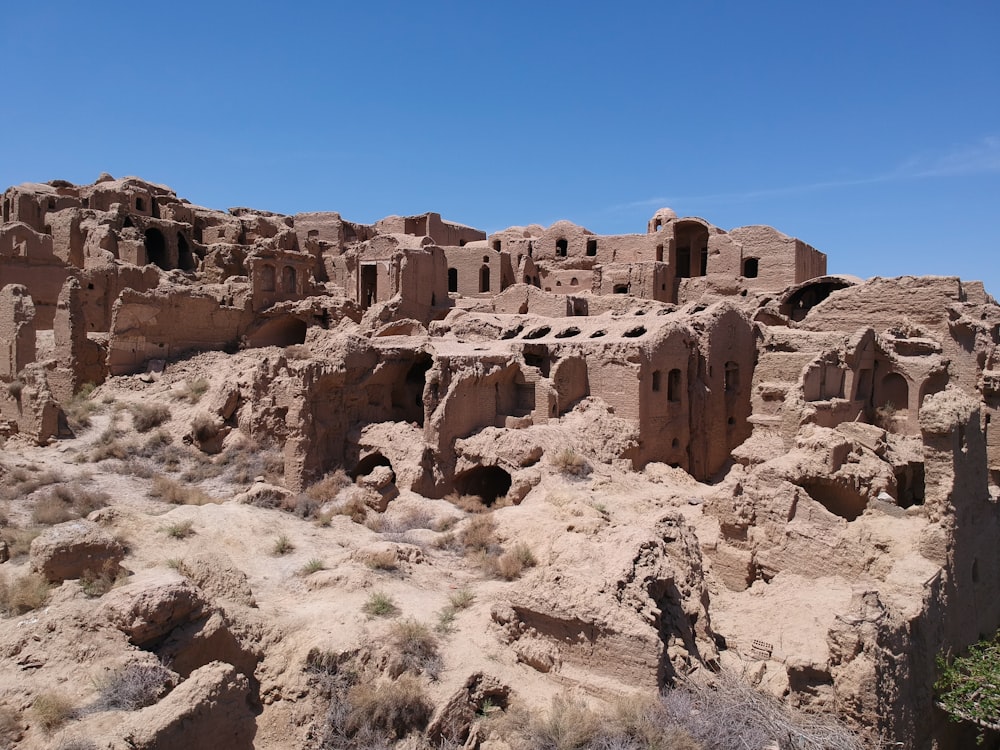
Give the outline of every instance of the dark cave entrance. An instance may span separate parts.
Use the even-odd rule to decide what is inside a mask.
[[[492,505],[497,499],[505,496],[510,489],[512,481],[511,475],[505,470],[497,466],[478,466],[456,476],[454,481],[456,489],[461,495],[478,495],[486,506]]]

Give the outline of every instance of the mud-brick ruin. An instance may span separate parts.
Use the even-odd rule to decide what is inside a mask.
[[[650,572],[635,606],[593,581],[576,581],[570,603],[540,585],[524,588],[493,619],[515,642],[527,631],[552,664],[581,664],[630,684],[662,685],[698,667],[751,659],[759,685],[799,705],[838,713],[918,746],[955,746],[955,730],[933,706],[934,656],[963,648],[1000,626],[1000,430],[990,424],[1000,414],[1000,309],[979,282],[943,277],[858,278],[828,274],[824,253],[764,225],[726,230],[661,208],[640,234],[598,235],[569,222],[512,227],[489,235],[430,213],[357,225],[332,212],[283,215],[241,207],[221,212],[192,204],[162,185],[104,175],[94,185],[24,184],[3,192],[0,241],[0,434],[41,445],[72,436],[63,407],[82,387],[121,377],[146,382],[205,351],[229,354],[232,371],[206,402],[217,429],[188,436],[209,454],[241,436],[282,446],[286,486],[297,491],[340,467],[352,477],[381,476],[383,492],[409,491],[431,499],[457,493],[530,504],[531,494],[569,453],[623,483],[642,482],[691,497],[670,519],[684,529],[661,539],[677,580],[661,586]],[[605,645],[548,637],[542,622],[589,622]],[[597,656],[610,643],[624,649],[617,657]]]

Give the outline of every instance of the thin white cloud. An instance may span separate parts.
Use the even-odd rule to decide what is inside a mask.
[[[616,213],[641,208],[661,207],[679,204],[693,204],[726,201],[730,202],[743,201],[879,183],[931,178],[962,176],[1000,172],[1000,136],[988,136],[975,144],[958,148],[943,153],[914,155],[887,173],[851,179],[820,181],[797,185],[729,193],[720,193],[696,196],[661,196],[609,207],[608,212]]]

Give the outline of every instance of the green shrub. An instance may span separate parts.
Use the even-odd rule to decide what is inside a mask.
[[[367,614],[373,616],[388,616],[396,614],[399,610],[391,596],[381,591],[371,593],[362,610]]]

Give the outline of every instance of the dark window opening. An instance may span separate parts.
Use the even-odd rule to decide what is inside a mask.
[[[596,239],[588,239],[586,246],[586,256],[596,256],[598,244]]]
[[[165,239],[159,229],[155,228],[151,228],[145,231],[144,242],[148,264],[152,263],[165,270],[169,270],[169,264]]]
[[[484,255],[483,258],[483,262],[484,264],[488,264],[490,261],[490,256],[486,255]]]
[[[667,395],[668,402],[681,402],[681,371],[678,369],[673,369],[668,372]]]
[[[488,266],[483,266],[480,270],[480,280],[479,289],[480,293],[486,292],[490,292],[490,270]]]
[[[274,267],[270,265],[264,265],[260,267],[261,279],[261,290],[267,292],[271,292],[275,291],[275,283],[276,276]]]
[[[421,353],[407,371],[404,382],[396,386],[393,393],[393,405],[402,411],[402,417],[406,421],[415,423],[422,427],[424,423],[424,393],[426,382],[426,375],[433,365],[433,358],[428,353]]]
[[[623,335],[623,337],[631,338],[635,338],[640,337],[646,333],[646,329],[642,326],[638,326],[630,329],[626,331]]]
[[[708,247],[703,247],[700,252],[700,262],[699,266],[700,270],[700,276],[704,276],[707,275],[708,256]]]
[[[53,198],[49,198],[48,201],[48,210],[55,210],[56,208],[56,200]]]
[[[247,346],[253,348],[270,346],[285,347],[304,344],[307,332],[307,325],[304,321],[288,316],[272,319],[265,322],[255,331],[247,335]]]
[[[757,278],[759,270],[759,262],[757,258],[748,258],[744,260],[743,271],[742,275],[746,278]]]
[[[456,268],[449,268],[447,272],[448,284],[448,292],[458,293],[458,273]]]
[[[556,241],[556,252],[557,256],[562,257],[566,257],[568,252],[568,242],[566,239],[562,238]]]
[[[537,339],[548,335],[551,330],[549,326],[542,326],[529,332],[523,337],[526,339]]]
[[[925,467],[923,461],[911,461],[896,468],[894,474],[897,485],[897,504],[904,509],[916,505],[923,505],[925,497]]]
[[[178,264],[181,269],[185,271],[194,271],[197,266],[194,256],[186,240],[182,234],[178,233],[177,237],[178,249]]]
[[[285,266],[282,270],[281,278],[282,288],[282,292],[288,294],[293,294],[297,293],[297,273],[295,268],[291,266]]]
[[[690,265],[690,247],[682,247],[677,249],[677,269],[676,274],[678,278],[690,278],[691,274]]]
[[[145,211],[145,206],[144,201],[141,197],[137,197],[135,201],[135,206],[137,211]]]
[[[576,277],[572,277],[570,283],[571,286],[578,286],[579,284],[578,280]]]
[[[367,264],[362,266],[361,271],[361,277],[360,300],[362,307],[366,309],[372,305],[377,299],[377,283],[378,273],[376,264]]]
[[[525,275],[524,279],[524,283],[527,284],[531,284],[532,280],[530,276],[529,275]]]
[[[661,391],[661,373],[658,369],[652,373],[652,391],[657,392]]]
[[[664,247],[662,243],[656,246],[656,255],[655,257],[657,262],[663,262]]]
[[[495,252],[500,252],[502,247],[502,243],[501,240],[494,240],[493,244],[493,248]]]
[[[629,284],[615,284],[613,287],[613,294],[629,294]]]
[[[739,367],[736,362],[730,361],[725,363],[724,372],[724,388],[725,392],[730,393],[736,392],[739,388]]]
[[[460,247],[464,247],[466,245],[467,241],[463,239],[461,241],[460,239],[459,245]]]
[[[555,334],[555,338],[568,338],[576,336],[580,334],[580,329],[574,326],[571,326]]]
[[[511,474],[497,466],[478,466],[456,476],[454,482],[456,490],[462,495],[471,495],[480,497],[485,505],[490,506],[500,498],[506,496],[511,486]]]
[[[800,485],[812,499],[824,506],[828,511],[849,521],[855,520],[863,513],[867,506],[867,499],[856,491],[843,485],[828,481],[815,479],[804,481]]]

